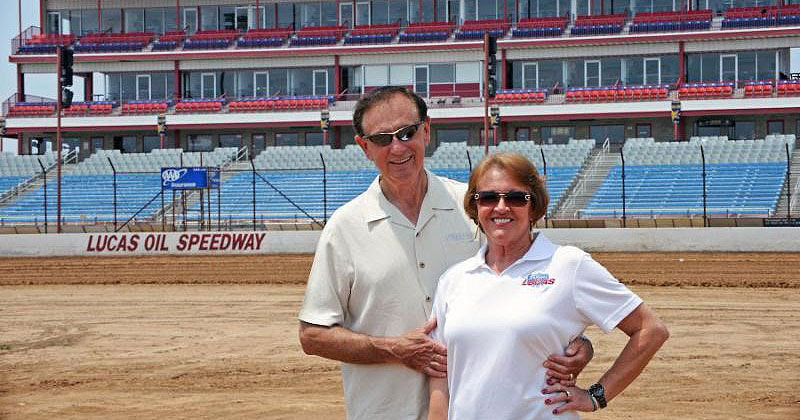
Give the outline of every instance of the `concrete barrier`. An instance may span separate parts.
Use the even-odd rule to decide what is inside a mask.
[[[202,255],[305,253],[313,253],[321,231],[268,231],[246,232],[196,232],[166,233],[156,232],[61,234],[0,235],[0,257],[47,256]],[[542,229],[544,233],[556,243],[573,245],[590,252],[597,251],[645,252],[654,251],[784,252],[800,252],[800,228],[720,227],[716,228],[648,228],[626,229],[611,228],[601,229],[578,228],[564,229]]]

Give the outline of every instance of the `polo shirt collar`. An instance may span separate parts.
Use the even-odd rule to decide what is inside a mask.
[[[389,201],[383,193],[380,186],[380,173],[368,187],[363,209],[365,220],[368,223],[388,218],[397,217],[401,220],[405,220],[405,216]],[[419,219],[417,224],[420,226],[427,221],[432,213],[426,209],[439,210],[450,210],[454,209],[453,202],[447,198],[450,196],[442,180],[426,169],[425,170],[427,177],[428,187],[421,207]]]
[[[552,242],[542,233],[538,232],[535,240],[532,245],[524,255],[517,261],[511,265],[517,264],[522,261],[537,261],[550,259],[555,252],[558,246]],[[465,261],[467,271],[478,269],[486,266],[485,255],[489,243],[484,243],[481,247],[477,254]]]

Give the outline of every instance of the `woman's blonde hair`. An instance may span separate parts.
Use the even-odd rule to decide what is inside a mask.
[[[503,152],[489,155],[479,163],[470,175],[467,192],[464,198],[463,206],[467,214],[475,223],[479,225],[476,202],[473,195],[477,192],[477,184],[490,169],[495,168],[503,170],[513,179],[527,186],[531,194],[531,223],[534,224],[546,214],[549,201],[544,178],[540,176],[535,166],[522,154],[510,152]]]

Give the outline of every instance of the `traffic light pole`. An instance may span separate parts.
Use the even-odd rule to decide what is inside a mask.
[[[484,129],[483,131],[484,135],[485,155],[488,155],[489,141],[489,73],[489,36],[488,31],[484,33],[483,47],[484,53],[484,68],[483,77],[484,81],[483,85],[484,101]]]
[[[58,48],[57,61],[57,72],[58,76],[57,89],[57,100],[56,107],[57,119],[56,136],[57,158],[57,233],[62,233],[61,200],[62,182],[62,140],[61,125],[62,103],[62,86],[61,69],[63,48]]]

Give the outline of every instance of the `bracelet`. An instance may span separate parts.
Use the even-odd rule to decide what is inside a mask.
[[[592,412],[597,411],[598,407],[598,404],[594,396],[587,390],[587,393],[589,397],[593,407]]]

